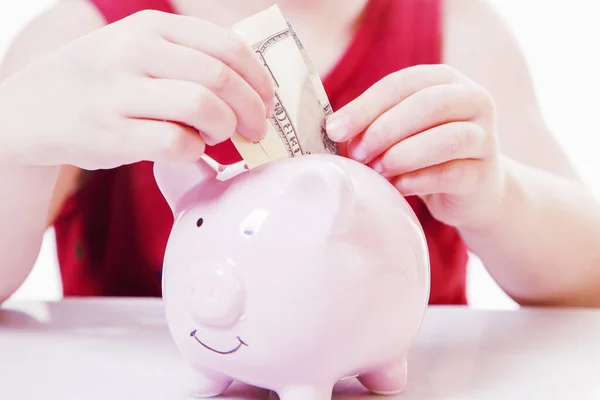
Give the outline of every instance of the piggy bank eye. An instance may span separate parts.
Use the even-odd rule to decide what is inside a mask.
[[[203,218],[199,218],[197,221],[196,225],[198,226],[196,227],[200,227],[202,226],[204,221],[203,222]]]

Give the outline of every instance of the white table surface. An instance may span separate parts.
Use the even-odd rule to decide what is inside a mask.
[[[162,303],[157,299],[72,299],[56,302],[20,302],[4,305],[0,311],[0,399],[55,400],[127,400],[190,399],[183,390],[183,363],[170,337],[163,314]],[[334,399],[384,399],[396,400],[455,399],[570,399],[600,399],[600,310],[553,310],[523,309],[516,311],[484,311],[458,307],[430,307],[420,334],[409,357],[409,381],[404,394],[395,396],[370,395],[353,379],[338,384],[334,391]],[[266,391],[234,383],[220,399],[275,400],[277,396]]]

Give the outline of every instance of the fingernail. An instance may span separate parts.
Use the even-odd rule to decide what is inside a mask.
[[[383,166],[381,160],[377,160],[373,162],[372,167],[375,171],[381,174],[383,174],[384,170],[383,171]]]
[[[268,119],[265,119],[265,124],[263,130],[253,143],[257,145],[260,141],[264,139],[268,131],[268,127],[269,121]]]
[[[277,102],[277,98],[275,97],[274,97],[269,104],[265,105],[267,106],[267,118],[269,118],[273,117],[273,113],[274,114]]]
[[[353,158],[357,161],[362,162],[366,162],[369,155],[369,151],[368,150],[363,142],[359,142],[351,151],[352,157]]]
[[[333,116],[328,118],[326,122],[326,129],[327,133],[331,140],[338,142],[345,140],[346,136],[347,136],[349,131],[347,119],[342,116]]]

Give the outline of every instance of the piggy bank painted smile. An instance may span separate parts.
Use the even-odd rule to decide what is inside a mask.
[[[307,155],[302,157],[270,163],[224,180],[217,179],[216,172],[203,161],[193,164],[155,164],[154,171],[157,182],[175,217],[165,254],[163,274],[163,296],[168,324],[175,342],[192,370],[192,394],[201,397],[220,395],[235,380],[277,392],[282,400],[330,399],[334,384],[342,378],[355,377],[369,390],[383,394],[401,392],[406,382],[407,370],[406,355],[419,328],[428,303],[430,280],[428,250],[421,226],[409,205],[390,183],[368,167],[343,157],[331,155]]]

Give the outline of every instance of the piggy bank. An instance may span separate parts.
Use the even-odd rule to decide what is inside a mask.
[[[331,399],[335,384],[342,379],[356,379],[373,393],[390,394],[402,391],[407,379],[407,352],[420,327],[429,299],[430,278],[428,249],[423,231],[409,204],[388,181],[366,166],[341,156],[316,154],[273,162],[240,173],[228,179],[219,179],[215,170],[202,160],[194,164],[154,164],[155,180],[174,214],[174,223],[165,252],[162,287],[166,318],[173,338],[192,374],[190,392],[195,397],[219,396],[234,381],[276,392],[282,400],[314,400]]]

